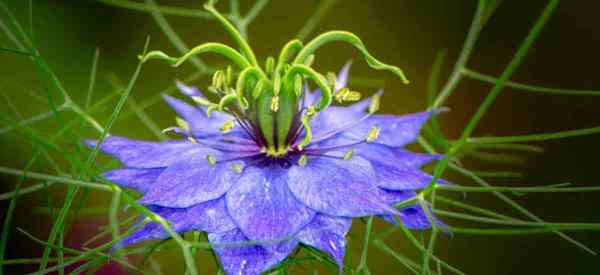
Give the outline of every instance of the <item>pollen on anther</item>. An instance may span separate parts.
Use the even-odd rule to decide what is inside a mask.
[[[214,166],[216,164],[216,160],[213,155],[208,154],[206,157],[206,159],[209,164]]]
[[[307,159],[306,155],[302,155],[299,159],[298,161],[298,165],[301,167],[305,167],[307,163]]]
[[[344,160],[348,160],[352,158],[354,155],[354,151],[355,150],[351,149],[346,152],[345,153],[343,157]]]
[[[235,126],[235,121],[231,120],[223,123],[219,129],[220,132],[224,134],[229,133]]]
[[[242,166],[239,164],[233,164],[232,166],[232,170],[237,173],[241,173],[242,171]]]
[[[366,142],[372,142],[377,139],[380,132],[380,129],[378,127],[374,127],[369,130],[369,131],[366,138]]]

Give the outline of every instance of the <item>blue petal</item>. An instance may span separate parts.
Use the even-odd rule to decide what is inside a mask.
[[[289,179],[287,184],[291,191],[302,203],[319,212],[335,216],[357,217],[394,212],[384,202],[379,199],[376,185],[378,177],[368,161],[358,157],[348,160],[326,157],[309,157],[305,167],[294,166],[289,169]]]
[[[431,227],[431,224],[424,210],[417,203],[399,210],[400,213],[399,218],[406,227],[410,229],[426,229]],[[412,191],[393,191],[381,189],[380,190],[379,196],[390,205],[394,205],[416,196],[416,192]],[[393,224],[397,225],[397,222],[392,215],[379,215],[385,220]],[[433,218],[438,226],[443,229],[447,226],[434,216]]]
[[[317,214],[311,222],[297,234],[298,240],[302,243],[313,247],[329,254],[335,261],[338,265],[340,274],[343,272],[346,241],[345,237],[351,225],[352,219],[348,218],[330,216],[321,214]]]
[[[387,169],[387,167],[394,167],[398,169],[413,169],[422,167],[424,165],[436,160],[440,159],[443,155],[438,155],[414,153],[399,147],[390,147],[382,144],[374,143],[366,143],[353,148],[355,154],[368,160],[372,163]],[[327,146],[333,146],[343,144],[347,144],[351,142],[347,140],[341,140],[331,144],[327,144]]]
[[[262,167],[264,168],[252,167],[247,168],[231,190],[226,194],[228,210],[242,232],[251,240],[267,241],[279,239],[291,238],[314,217],[315,212],[302,204],[292,195],[287,186],[287,170],[279,167]]]
[[[157,179],[153,187],[140,201],[140,203],[164,206],[167,207],[186,207],[218,198],[225,194],[238,179],[240,177],[240,173],[235,172],[232,166],[235,164],[241,165],[241,162],[225,162],[212,165],[207,161],[207,155],[210,154],[214,157],[222,157],[222,155],[215,152],[206,152],[204,153],[199,153],[188,159],[182,160],[168,167]]]
[[[369,97],[364,99],[363,99],[360,101],[349,106],[347,107],[350,108],[357,112],[366,112],[371,103],[371,101],[373,97]],[[383,89],[381,89],[377,91],[375,95],[381,97],[383,94]]]
[[[102,174],[106,179],[123,187],[131,188],[141,193],[146,193],[164,170],[164,168],[138,169],[125,168],[108,171]]]
[[[227,274],[246,275],[257,275],[277,265],[291,253],[297,245],[297,241],[293,240],[283,242],[277,245],[277,249],[272,250],[268,250],[263,247],[258,245],[244,244],[250,241],[240,230],[235,229],[224,233],[216,233],[208,234],[208,239],[219,258],[222,267]]]
[[[303,102],[303,107],[307,107],[310,105],[315,105],[319,102],[321,95],[321,89],[316,89],[312,92],[309,91],[307,83],[306,85],[305,83],[303,92],[304,96]],[[347,62],[342,68],[338,74],[336,78],[336,84],[334,89],[334,93],[347,86],[349,70],[351,66],[351,62]]]
[[[166,167],[182,159],[188,158],[198,153],[207,150],[196,144],[181,141],[167,142],[154,142],[133,140],[122,137],[111,136],[106,138],[102,144],[100,150],[115,157],[129,167],[142,168],[151,168]],[[88,140],[84,142],[90,147],[96,147],[97,141],[93,140]]]
[[[187,208],[170,208],[155,206],[149,207],[153,212],[169,221],[174,231],[181,233],[192,230],[199,231],[204,231],[214,233],[226,232],[235,228],[235,224],[228,214],[225,205],[224,198],[207,202]],[[130,235],[117,245],[117,247],[131,245],[143,241],[153,239],[164,239],[169,238],[169,234],[164,230],[162,226],[154,222],[150,222],[139,229]]]
[[[421,113],[416,113],[398,116],[394,115],[373,115],[347,132],[348,134],[356,139],[364,139],[372,127],[379,127],[380,131],[379,136],[375,142],[394,147],[400,147],[413,142],[417,138],[424,123],[428,120],[432,113],[433,112],[419,112]]]
[[[431,228],[431,224],[424,211],[420,206],[412,206],[401,209],[400,211],[403,215],[399,215],[400,220],[404,226],[410,229],[426,229]],[[397,225],[397,221],[393,217],[392,215],[382,215],[381,217],[388,222],[392,224]]]
[[[348,77],[349,71],[351,67],[352,62],[347,62],[342,68],[338,74],[336,79],[335,92],[336,92],[343,88],[347,86],[348,81]]]
[[[201,137],[220,134],[220,128],[224,122],[235,119],[233,117],[227,114],[216,112],[212,113],[210,117],[208,117],[204,109],[190,105],[180,100],[167,95],[163,95],[164,100],[188,123],[192,136]],[[238,130],[237,126],[231,131]]]
[[[323,135],[330,133],[333,131],[340,130],[362,118],[365,114],[361,112],[358,112],[348,107],[330,106],[321,112],[317,113],[314,118],[310,121],[310,125],[316,140]],[[356,126],[361,124],[357,124]]]
[[[175,81],[177,82],[175,82],[178,89],[181,93],[189,97],[200,97],[204,98],[204,95],[194,86],[188,86],[182,82],[178,80]]]

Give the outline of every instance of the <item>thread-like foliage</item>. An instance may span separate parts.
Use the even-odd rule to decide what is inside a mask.
[[[47,96],[34,95],[48,104],[48,110],[29,117],[21,117],[20,106],[7,102],[14,114],[0,110],[0,136],[10,135],[31,141],[35,150],[23,168],[0,167],[0,174],[17,178],[13,190],[0,195],[0,200],[11,200],[3,220],[0,238],[0,275],[8,265],[38,265],[35,274],[64,273],[66,268],[80,263],[73,273],[92,271],[111,261],[134,273],[149,274],[160,273],[160,262],[151,256],[158,251],[179,250],[187,274],[200,274],[203,270],[195,262],[195,254],[212,250],[205,236],[194,232],[192,236],[181,236],[174,231],[167,221],[136,201],[136,196],[97,176],[106,168],[114,166],[114,162],[102,163],[97,160],[99,147],[117,121],[133,115],[160,140],[168,139],[145,110],[159,102],[159,95],[138,102],[131,96],[144,61],[151,59],[164,59],[176,67],[189,59],[198,71],[185,79],[190,81],[214,72],[196,54],[211,52],[223,55],[244,70],[238,84],[239,94],[246,81],[259,79],[263,72],[255,68],[258,60],[246,42],[248,27],[268,4],[269,0],[259,0],[242,16],[237,0],[229,0],[230,12],[222,15],[216,11],[213,1],[209,1],[204,10],[157,5],[154,0],[146,0],[142,3],[128,0],[96,0],[100,3],[150,14],[181,57],[174,58],[156,50],[147,54],[148,40],[144,47],[140,46],[142,59],[125,86],[114,74],[109,82],[115,90],[98,100],[92,100],[97,80],[98,49],[93,56],[88,90],[83,104],[77,103],[65,89],[62,82],[35,46],[33,2],[29,2],[29,30],[25,30],[10,8],[0,0],[0,29],[10,41],[11,46],[0,48],[1,52],[28,58]],[[357,236],[349,245],[363,246],[360,255],[347,255],[345,271],[349,273],[369,274],[369,250],[377,248],[413,274],[466,273],[435,254],[436,243],[445,233],[472,235],[509,235],[554,234],[593,254],[593,250],[568,236],[565,231],[600,231],[599,223],[565,223],[547,222],[516,202],[512,197],[528,193],[591,192],[600,191],[599,186],[583,187],[565,183],[527,187],[495,186],[488,183],[488,178],[504,178],[521,177],[521,173],[510,171],[473,171],[453,161],[465,156],[484,156],[493,163],[513,156],[514,151],[542,153],[542,147],[524,143],[581,136],[600,133],[600,127],[516,136],[500,136],[472,137],[473,132],[505,86],[519,91],[559,95],[598,96],[600,91],[558,89],[508,81],[521,63],[559,4],[559,0],[550,0],[501,75],[497,77],[480,73],[466,66],[481,31],[501,1],[478,0],[474,17],[462,50],[448,79],[438,93],[437,85],[445,55],[440,54],[433,67],[428,87],[429,109],[439,109],[451,95],[464,77],[494,85],[457,140],[452,141],[442,134],[443,125],[434,117],[418,140],[424,151],[445,155],[434,168],[434,178],[428,187],[414,197],[398,204],[399,208],[416,203],[422,206],[433,227],[420,238],[401,224],[381,230],[373,226],[373,218],[365,219],[363,236]],[[403,72],[374,58],[366,49],[362,41],[351,33],[336,31],[326,33],[305,44],[301,41],[310,35],[322,17],[337,1],[323,1],[297,35],[300,40],[293,40],[284,47],[276,65],[270,64],[272,70],[279,71],[287,59],[296,56],[289,77],[293,79],[297,74],[309,76],[325,94],[318,108],[324,108],[331,103],[331,92],[325,78],[305,65],[316,49],[323,44],[335,41],[347,42],[357,48],[371,67],[392,72],[408,83]],[[169,24],[165,16],[189,17],[201,20],[218,20],[235,39],[240,52],[224,44],[209,43],[190,49]],[[21,197],[33,193],[45,193],[48,206],[41,208],[52,217],[52,226],[47,238],[36,237],[13,223],[16,207],[26,207],[20,204]],[[74,220],[85,219],[87,212],[105,214],[109,223],[79,249],[67,247],[63,243]],[[150,220],[164,227],[173,241],[157,242],[136,248],[122,248],[112,252],[113,245]],[[308,247],[301,247],[298,252],[278,266],[272,271],[285,272],[307,263],[336,272],[336,263],[323,254]],[[7,244],[14,228],[44,249],[40,258],[6,259]],[[457,193],[490,193],[524,216],[519,218],[457,200],[451,195]],[[83,128],[95,131],[99,142],[91,152],[83,149],[71,150],[66,148],[81,141]],[[391,235],[401,233],[421,256],[417,259],[409,257],[405,248],[396,250],[393,243],[385,242]],[[440,185],[437,181],[448,170],[470,179],[470,184]],[[479,223],[482,227],[467,227],[451,224],[444,227],[433,221],[433,214],[455,220]],[[89,205],[88,191],[109,193],[112,198],[99,208]],[[61,205],[53,201],[48,189],[67,185],[66,194]],[[60,128],[48,133],[37,128],[37,123],[52,119],[60,122]],[[119,99],[107,119],[96,119],[100,109],[107,107],[115,99]],[[221,108],[243,97],[237,93],[221,103]],[[127,255],[143,255],[141,263],[129,262]],[[124,206],[131,209],[124,218],[121,210]],[[170,87],[162,90],[168,94],[177,88]],[[34,185],[24,186],[25,179],[33,181]],[[501,154],[488,152],[492,149],[503,150]],[[37,167],[49,167],[43,172],[38,172]],[[311,136],[309,131],[304,142],[309,143]],[[133,223],[139,217],[147,217],[141,222]]]

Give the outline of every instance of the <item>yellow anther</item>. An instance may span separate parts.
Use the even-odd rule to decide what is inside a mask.
[[[178,127],[184,130],[189,130],[189,124],[183,119],[179,117],[176,117],[176,123]]]
[[[208,154],[206,157],[207,162],[211,165],[214,166],[216,164],[216,160],[213,155]]]
[[[279,97],[277,96],[273,96],[271,101],[271,105],[270,108],[272,112],[277,112],[279,109]]]
[[[232,170],[237,173],[241,173],[242,171],[242,166],[239,164],[233,164],[232,166]]]
[[[372,142],[378,138],[380,131],[381,130],[377,127],[374,127],[369,130],[369,131],[366,138],[366,142]]]
[[[196,139],[193,137],[189,137],[186,139],[192,143],[197,144],[198,143]]]
[[[313,117],[316,114],[317,110],[316,112],[316,107],[313,105],[311,105],[307,107],[306,116],[309,118]]]
[[[343,100],[345,101],[354,102],[359,100],[362,98],[362,94],[359,92],[353,91],[349,91],[346,95]]]
[[[369,109],[368,109],[371,114],[375,113],[379,110],[380,106],[380,102],[381,96],[380,97],[377,93],[376,95],[373,95],[369,105]]]
[[[229,133],[235,126],[235,122],[234,120],[230,120],[223,123],[219,129],[220,132],[224,134],[227,133]]]
[[[213,105],[214,103],[211,102],[207,99],[203,97],[197,96],[193,96],[192,99],[195,102],[200,105],[205,106]]]
[[[302,155],[299,159],[298,161],[298,165],[301,167],[305,167],[307,163],[307,159],[306,155]]]
[[[350,102],[361,100],[359,99],[363,96],[358,92],[349,90],[348,88],[341,88],[335,95],[335,100],[339,103],[351,101]]]
[[[344,154],[343,159],[346,160],[350,160],[354,155],[354,151],[355,150],[351,149],[349,150]]]

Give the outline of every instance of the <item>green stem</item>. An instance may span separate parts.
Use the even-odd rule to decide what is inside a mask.
[[[505,84],[507,88],[508,87],[519,90],[530,92],[549,94],[558,95],[567,95],[596,96],[600,96],[600,91],[584,90],[562,89],[544,87],[525,84],[507,81]],[[497,83],[498,78],[483,74],[467,68],[462,68],[462,74],[473,79],[493,84]]]
[[[573,130],[551,133],[537,134],[517,136],[495,137],[478,137],[468,138],[467,143],[478,145],[481,144],[509,143],[522,142],[545,141],[548,140],[559,139],[600,133],[600,127],[592,127],[581,129]]]
[[[430,109],[434,109],[440,107],[450,95],[462,78],[461,69],[466,65],[483,26],[482,19],[484,15],[486,3],[486,0],[478,0],[477,8],[461,52],[454,66],[454,69],[449,79],[442,89],[438,97]]]

